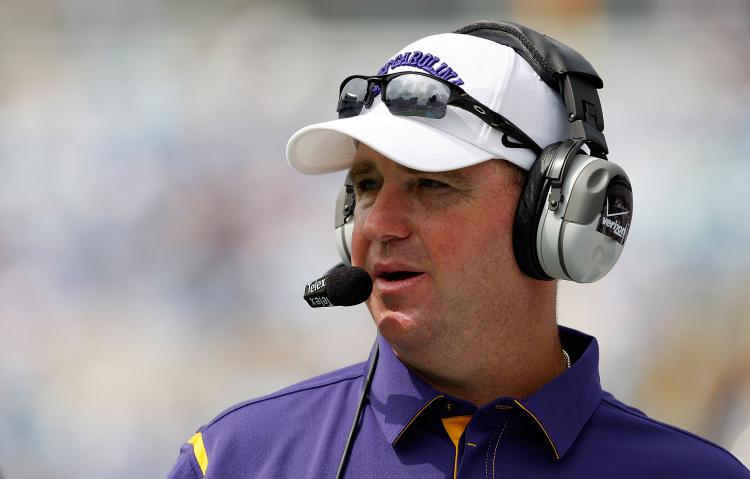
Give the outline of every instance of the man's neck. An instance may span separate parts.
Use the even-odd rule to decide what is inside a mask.
[[[533,308],[521,308],[513,314],[507,313],[501,321],[495,321],[477,334],[468,333],[462,337],[446,340],[444,344],[431,343],[418,350],[401,350],[394,344],[394,351],[402,362],[435,389],[458,398],[482,405],[501,397],[524,398],[530,396],[566,369],[566,362],[561,346],[556,322],[554,301],[546,305],[535,304]]]
[[[502,360],[498,355],[496,361],[484,361],[479,358],[477,364],[461,373],[457,371],[437,372],[415,366],[401,359],[408,367],[426,382],[439,391],[470,402],[477,405],[483,405],[502,397],[516,398],[520,399],[530,396],[565,370],[565,359],[558,339],[550,341],[533,354],[527,354],[523,351],[516,353],[509,349]],[[482,350],[477,350],[476,355],[483,355]]]

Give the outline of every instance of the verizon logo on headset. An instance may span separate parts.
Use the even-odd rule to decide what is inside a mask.
[[[620,238],[624,240],[627,233],[627,228],[614,221],[608,217],[603,217],[601,223],[604,228],[609,230],[615,235]]]
[[[601,213],[599,222],[597,226],[597,231],[613,239],[619,243],[624,245],[629,231],[629,227],[632,219],[632,194],[628,188],[618,181],[614,181],[607,188],[605,203]]]

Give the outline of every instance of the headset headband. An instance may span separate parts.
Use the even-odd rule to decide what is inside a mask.
[[[527,27],[510,22],[478,22],[458,29],[454,33],[466,34],[482,38],[511,47],[528,62],[546,83],[559,92],[567,108],[571,139],[582,140],[589,148],[591,155],[606,159],[608,149],[603,132],[604,124],[602,109],[597,90],[603,87],[603,83],[598,74],[587,60],[573,49],[549,37]]]

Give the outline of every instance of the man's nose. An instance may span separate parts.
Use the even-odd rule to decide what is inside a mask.
[[[406,238],[411,234],[410,217],[411,210],[408,192],[396,185],[383,184],[378,192],[374,202],[365,209],[363,223],[363,233],[368,240],[376,242],[387,242]]]

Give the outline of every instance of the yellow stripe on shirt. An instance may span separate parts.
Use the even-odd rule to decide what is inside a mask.
[[[444,427],[455,447],[454,470],[453,478],[456,479],[457,477],[459,446],[460,439],[466,427],[472,416],[470,415],[464,415],[460,416],[456,416],[447,418],[442,418],[442,422]]]
[[[193,449],[195,457],[204,476],[208,465],[208,459],[202,437],[202,433],[198,432],[187,441],[189,443],[193,445]]]

